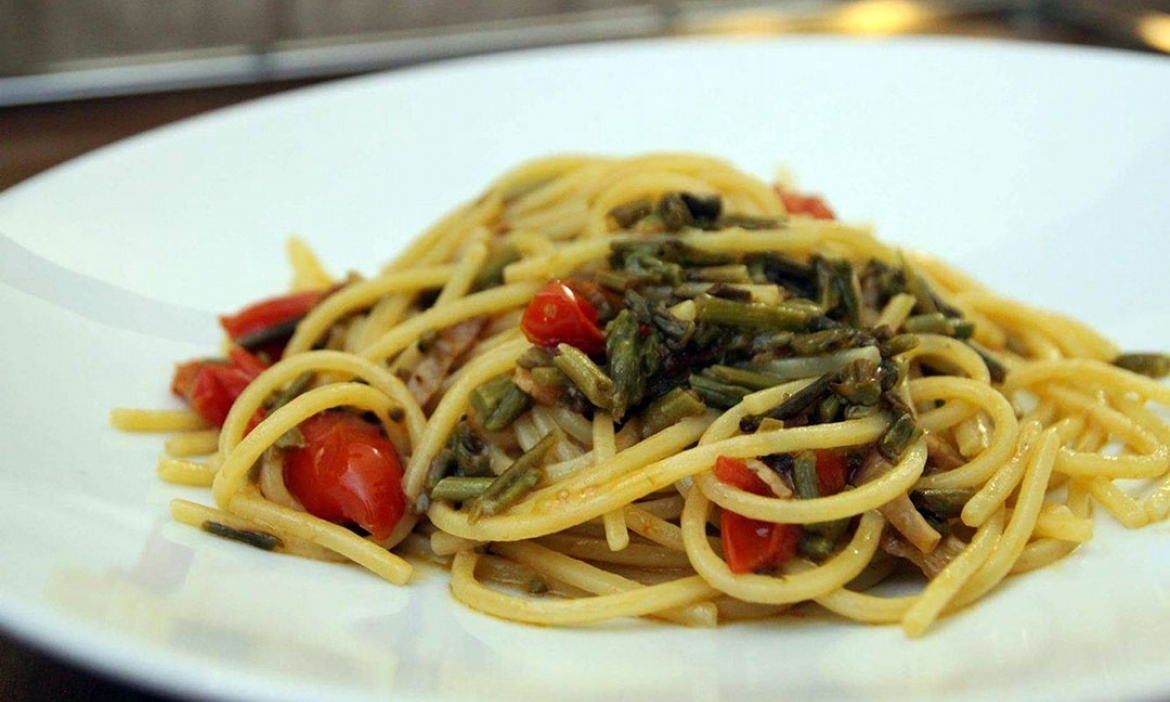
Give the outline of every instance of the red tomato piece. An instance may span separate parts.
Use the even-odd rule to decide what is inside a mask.
[[[721,537],[726,561],[730,570],[736,574],[749,573],[784,563],[796,554],[803,532],[799,525],[779,524],[752,519],[724,509],[721,515]]]
[[[229,349],[229,357],[232,361],[232,365],[243,372],[248,375],[253,379],[258,376],[270,366],[244,348],[232,345]]]
[[[402,484],[403,473],[398,455],[393,445],[378,428],[355,415],[344,411],[329,411],[313,416],[299,425],[306,442],[305,447],[290,449],[285,454],[283,474],[287,487],[311,515],[333,522],[357,525],[378,539],[387,538],[406,510],[406,499]]]
[[[202,358],[181,363],[176,365],[171,385],[171,392],[182,399],[188,400],[196,379],[201,369],[210,362]]]
[[[817,462],[818,489],[820,496],[828,496],[837,494],[843,490],[846,484],[848,476],[848,468],[845,456],[841,453],[827,449],[815,451]]]
[[[548,348],[553,348],[562,343],[569,344],[590,355],[599,355],[605,351],[605,335],[598,326],[599,315],[596,308],[561,281],[555,280],[548,283],[538,291],[525,310],[521,322],[521,329],[530,342]]]
[[[717,478],[721,481],[745,491],[759,495],[766,495],[771,493],[769,487],[746,464],[743,460],[736,458],[721,456],[717,459],[714,472]]]
[[[725,509],[722,513],[720,525],[721,538],[726,561],[732,573],[748,573],[781,564],[794,556],[799,546],[803,531],[799,525],[780,524],[752,519]],[[721,456],[717,459],[714,473],[720,481],[754,494],[771,495],[771,489],[740,459]]]
[[[320,291],[309,291],[263,300],[252,304],[232,315],[224,315],[220,317],[221,325],[233,341],[257,332],[301,317],[308,313],[327,293]]]
[[[835,213],[821,197],[813,195],[802,195],[793,191],[786,191],[777,187],[776,191],[789,214],[798,215],[809,215],[816,219],[831,220],[836,219]]]
[[[184,399],[193,409],[209,422],[217,426],[222,426],[233,404],[244,389],[268,366],[242,348],[234,347],[229,351],[230,361],[225,363],[217,360],[198,359],[177,365],[171,386],[172,392]],[[254,420],[249,429],[256,424]]]

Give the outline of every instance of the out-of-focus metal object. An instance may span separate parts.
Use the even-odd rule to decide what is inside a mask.
[[[373,0],[155,0],[0,0],[0,106],[163,90],[347,74],[406,65],[432,60],[538,46],[661,35],[668,30],[659,4],[642,0],[495,0],[487,3],[459,0],[399,0],[390,3]]]
[[[1061,27],[1086,41],[1170,52],[1170,0],[480,0],[396,0],[199,0],[0,0],[0,106],[200,87],[343,75],[441,59],[550,45],[682,34],[767,35],[808,32],[877,35],[917,33],[983,33],[976,18],[984,17],[987,31],[1041,39]]]
[[[1119,45],[1145,48],[1170,54],[1170,0],[1053,0],[1044,4],[1044,11],[1054,20],[1072,24]]]

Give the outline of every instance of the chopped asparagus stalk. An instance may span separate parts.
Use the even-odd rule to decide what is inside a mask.
[[[1153,378],[1162,378],[1170,374],[1170,356],[1159,353],[1124,353],[1113,360],[1113,365],[1137,373]]]
[[[673,425],[685,418],[702,414],[707,407],[700,396],[694,391],[681,388],[674,388],[651,403],[641,415],[641,436],[645,438]]]
[[[471,393],[470,400],[482,426],[489,431],[499,431],[507,427],[529,408],[532,399],[516,386],[508,376],[501,375],[479,386]]]
[[[796,301],[785,301],[775,305],[767,305],[760,303],[731,301],[706,294],[702,294],[695,298],[696,308],[696,319],[715,324],[752,329],[766,329],[778,331],[805,331],[810,321],[820,313],[820,309],[814,306],[800,303]]]
[[[708,405],[724,409],[732,407],[740,403],[746,395],[751,392],[749,388],[724,383],[710,377],[692,374],[689,378],[690,386]]]
[[[241,542],[263,550],[270,551],[283,547],[283,541],[278,537],[269,533],[250,529],[238,529],[215,521],[207,520],[202,523],[201,528],[208,533],[225,538]]]
[[[594,406],[606,409],[612,409],[615,389],[614,381],[595,363],[583,352],[570,344],[560,344],[557,349],[561,352],[555,359],[555,364]]]
[[[491,477],[466,477],[448,476],[437,482],[430,492],[431,500],[444,500],[455,503],[470,500],[481,496],[497,478]]]
[[[921,432],[911,414],[905,413],[899,415],[890,425],[878,442],[877,448],[884,457],[891,461],[898,461],[905,450]]]
[[[476,498],[469,503],[468,518],[473,523],[485,516],[493,516],[501,513],[518,502],[532,490],[541,479],[543,472],[541,466],[545,456],[557,441],[555,432],[550,432],[528,451],[523,454],[503,473],[492,481],[490,485]]]

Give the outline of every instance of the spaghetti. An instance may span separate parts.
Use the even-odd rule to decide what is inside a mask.
[[[1125,353],[1081,323],[997,296],[934,258],[890,248],[865,228],[838,222],[823,201],[762,183],[715,159],[692,155],[652,155],[628,159],[558,156],[524,164],[433,226],[371,279],[333,280],[303,242],[290,243],[295,292],[223,318],[230,355],[179,365],[173,386],[192,411],[115,411],[111,421],[123,430],[175,431],[158,471],[169,482],[210,487],[215,508],[176,499],[171,512],[178,521],[264,549],[358,563],[397,585],[411,579],[410,555],[451,563],[453,596],[470,607],[501,617],[538,624],[579,624],[623,616],[647,616],[700,627],[725,619],[765,617],[804,602],[864,623],[901,623],[910,636],[989,593],[1006,577],[1062,559],[1091,537],[1094,503],[1131,528],[1170,514],[1170,429],[1150,405],[1170,405],[1170,389],[1149,378],[1167,372],[1165,356]]]

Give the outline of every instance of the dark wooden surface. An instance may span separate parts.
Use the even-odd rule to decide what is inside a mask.
[[[51,167],[97,148],[178,120],[241,102],[307,85],[310,80],[283,83],[236,86],[89,100],[0,108],[0,191]]]
[[[9,636],[0,633],[0,700],[16,702],[32,701],[91,702],[170,702],[170,700],[130,687],[58,659]]]

